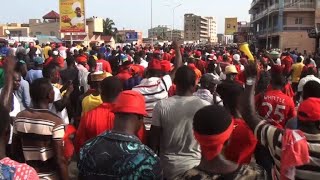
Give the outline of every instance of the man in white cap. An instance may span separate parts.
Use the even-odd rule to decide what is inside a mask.
[[[73,3],[72,8],[76,15],[76,17],[72,18],[71,23],[72,26],[77,26],[79,24],[84,24],[84,20],[85,20],[83,15],[82,12],[81,7],[81,3],[77,1],[78,2]]]
[[[53,49],[50,47],[50,42],[47,42],[46,45],[43,50],[45,60],[46,59],[50,58],[49,57],[49,56],[48,52]]]
[[[241,71],[240,72],[244,71],[244,66],[240,63],[240,59],[241,59],[239,54],[234,54],[233,57],[233,63],[236,67],[237,71]]]

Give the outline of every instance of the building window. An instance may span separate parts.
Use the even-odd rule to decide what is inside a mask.
[[[302,23],[303,19],[300,17],[301,18],[296,18],[295,20],[295,24],[304,24]]]
[[[41,35],[43,33],[40,32],[36,32],[35,35]]]
[[[55,36],[55,32],[51,31],[50,34],[50,36]]]

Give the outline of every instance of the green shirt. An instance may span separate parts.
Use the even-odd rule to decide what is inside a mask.
[[[4,69],[2,68],[0,68],[0,87],[1,89],[4,85],[5,78],[4,73]]]

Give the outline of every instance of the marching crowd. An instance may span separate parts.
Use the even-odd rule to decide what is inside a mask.
[[[5,44],[0,49],[1,60],[0,65],[0,179],[32,180],[41,179],[51,180],[66,179],[135,179],[198,180],[221,179],[229,180],[300,179],[309,180],[320,179],[320,83],[317,66],[319,56],[301,54],[294,50],[287,49],[281,52],[277,50],[253,52],[254,59],[237,47],[225,47],[206,45],[181,45],[176,42],[170,44],[150,46],[129,45],[113,48],[104,44],[90,47],[74,44],[66,47],[62,44],[48,43],[41,45],[37,41],[33,43]]]

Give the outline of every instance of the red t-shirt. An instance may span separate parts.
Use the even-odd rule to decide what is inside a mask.
[[[112,70],[109,62],[105,60],[101,59],[96,61],[98,63],[102,63],[103,71],[108,72],[112,74]]]
[[[164,53],[162,59],[165,60],[171,61],[172,57],[169,53]]]
[[[199,60],[195,62],[195,66],[198,67],[196,68],[200,70],[202,74],[204,74],[207,67],[207,63],[206,62],[202,60]]]
[[[229,142],[224,152],[224,154],[227,159],[237,163],[238,164],[249,164],[256,147],[257,141],[257,140],[252,131],[248,126],[243,119],[237,119],[233,118],[234,125],[234,129],[229,139]]]
[[[257,95],[255,99],[257,110],[260,116],[263,117],[268,120],[271,120],[273,125],[275,125],[278,127],[285,127],[286,124],[288,120],[296,116],[295,103],[294,105],[293,99],[282,92],[283,91],[277,90],[271,90],[265,92],[262,98],[262,94]]]
[[[75,146],[76,152],[79,152],[80,148],[83,146],[86,141],[97,136],[103,132],[112,129],[114,125],[114,113],[110,110],[112,110],[112,105],[108,103],[104,103],[102,104],[96,108],[84,114],[81,119],[79,127],[76,134],[76,140]]]

